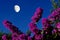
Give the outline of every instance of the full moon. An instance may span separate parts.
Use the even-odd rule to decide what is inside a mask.
[[[17,14],[20,10],[20,6],[19,5],[15,5],[14,8],[15,12],[17,12]]]

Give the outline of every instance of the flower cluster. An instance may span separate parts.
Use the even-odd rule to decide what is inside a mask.
[[[42,16],[43,9],[39,8],[37,8],[34,14],[31,19],[32,19],[32,23],[33,21],[34,23],[39,21],[39,20]]]
[[[52,12],[51,15],[49,15],[48,19],[53,21],[60,20],[60,8],[58,8]]]
[[[10,22],[6,20],[3,21],[4,26],[11,31],[12,35],[9,37],[12,39],[8,39],[10,38],[5,34],[2,35],[2,40],[60,40],[60,8],[55,9],[48,17],[49,18],[44,18],[42,19],[42,23],[43,27],[42,28],[44,29],[41,30],[37,28],[37,25],[36,25],[40,18],[41,20],[42,17],[43,9],[41,8],[37,8],[34,14],[31,19],[32,20],[29,24],[29,26],[31,33],[35,34],[32,36],[32,37],[28,35],[23,33],[24,32],[19,31],[17,27],[15,26]]]

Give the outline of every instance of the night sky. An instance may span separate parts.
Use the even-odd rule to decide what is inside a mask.
[[[31,18],[33,15],[37,7],[39,7],[43,8],[43,13],[42,17],[45,18],[47,18],[50,13],[50,11],[52,7],[50,0],[0,0],[0,31],[5,33],[9,33],[10,31],[6,28],[4,28],[6,27],[2,24],[3,20],[8,20],[14,24],[12,25],[14,25],[20,29],[18,30],[20,30],[25,33],[26,33],[27,30],[29,30],[29,26],[28,25],[31,20]],[[19,5],[21,8],[20,12],[16,13],[14,9],[14,5]],[[40,26],[42,26],[41,21],[40,19],[37,25],[39,29],[43,28]]]

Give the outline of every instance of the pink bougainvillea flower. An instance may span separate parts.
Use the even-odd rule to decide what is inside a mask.
[[[49,21],[45,18],[42,19],[42,24],[48,23],[46,22]]]
[[[42,39],[42,35],[40,34],[36,34],[35,37],[36,40],[41,40]]]
[[[56,31],[58,30],[54,29],[52,30],[52,34],[54,34],[58,32]]]
[[[18,34],[17,33],[13,33],[12,36],[12,40],[18,40]]]
[[[28,35],[28,40],[32,40],[33,39],[29,36]]]
[[[17,33],[18,32],[18,28],[16,26],[12,25],[12,23],[6,20],[4,20],[3,23],[5,27],[9,29],[12,33],[16,32]]]
[[[30,27],[31,32],[35,33],[34,34],[38,33],[38,29],[36,25],[36,24],[31,22],[29,25]]]
[[[45,30],[50,27],[48,26],[50,25],[47,19],[45,18],[42,19],[43,29]]]
[[[38,22],[38,21],[41,17],[43,10],[41,8],[37,8],[35,14],[31,17],[33,18],[31,18],[33,22]]]
[[[55,16],[60,14],[60,8],[58,8],[54,10],[51,14],[51,15],[55,17]]]
[[[18,34],[16,33],[12,33],[12,37],[18,37]]]
[[[43,10],[42,8],[38,7],[36,10],[36,14],[39,14],[37,15],[42,14]]]
[[[4,34],[2,37],[3,40],[8,40],[7,37],[8,36]]]
[[[59,32],[60,30],[60,23],[59,21],[56,25],[56,27],[58,30]]]
[[[24,34],[22,34],[18,36],[18,39],[22,40],[26,40],[26,35]]]
[[[52,21],[54,21],[58,19],[59,21],[60,19],[60,8],[55,9],[49,16],[48,19]]]
[[[4,26],[8,28],[8,25],[9,27],[12,23],[6,20],[4,20],[3,23]]]
[[[39,22],[37,21],[41,18],[37,15],[33,15],[35,16],[32,16],[32,21],[35,22]]]
[[[55,21],[55,18],[53,16],[49,15],[48,18],[50,21]]]
[[[57,28],[60,28],[60,23],[59,21],[56,25]]]

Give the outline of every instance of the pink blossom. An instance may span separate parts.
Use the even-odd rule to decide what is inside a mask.
[[[55,9],[49,16],[48,19],[52,21],[54,21],[59,19],[60,21],[60,8]]]
[[[60,30],[60,23],[59,21],[56,25],[56,27],[58,30],[59,32]]]
[[[4,27],[5,25],[8,29],[9,28],[8,25],[9,27],[12,23],[6,20],[3,21]]]
[[[54,29],[52,30],[52,34],[54,34],[58,32],[56,31],[58,30]]]
[[[38,7],[36,10],[36,14],[40,15],[41,13],[42,15],[43,9],[39,7]]]
[[[37,8],[35,14],[31,17],[33,18],[31,18],[33,22],[38,22],[41,17],[43,10],[41,8]]]
[[[3,35],[2,38],[4,40],[8,40],[7,37],[7,35]]]
[[[33,17],[31,18],[33,22],[36,22],[41,18],[37,15],[33,15],[35,16],[31,16]]]
[[[26,35],[24,34],[22,34],[18,36],[18,39],[22,40],[26,40]]]
[[[16,26],[12,25],[12,23],[6,20],[4,20],[3,23],[5,27],[9,29],[12,33],[16,32],[17,34],[18,28]]]
[[[29,25],[30,27],[31,32],[35,33],[34,34],[38,33],[38,29],[36,25],[36,24],[31,22]]]
[[[32,40],[33,39],[29,36],[28,35],[28,40]]]
[[[35,37],[36,40],[41,40],[42,39],[42,35],[40,34],[36,34]]]
[[[50,25],[47,19],[45,18],[42,19],[43,29],[45,30],[50,27],[48,26]]]
[[[53,16],[49,15],[48,18],[50,21],[55,21],[55,18]]]
[[[57,28],[60,28],[60,23],[59,21],[56,25]]]
[[[12,40],[18,40],[18,34],[17,33],[13,33],[12,36]]]

